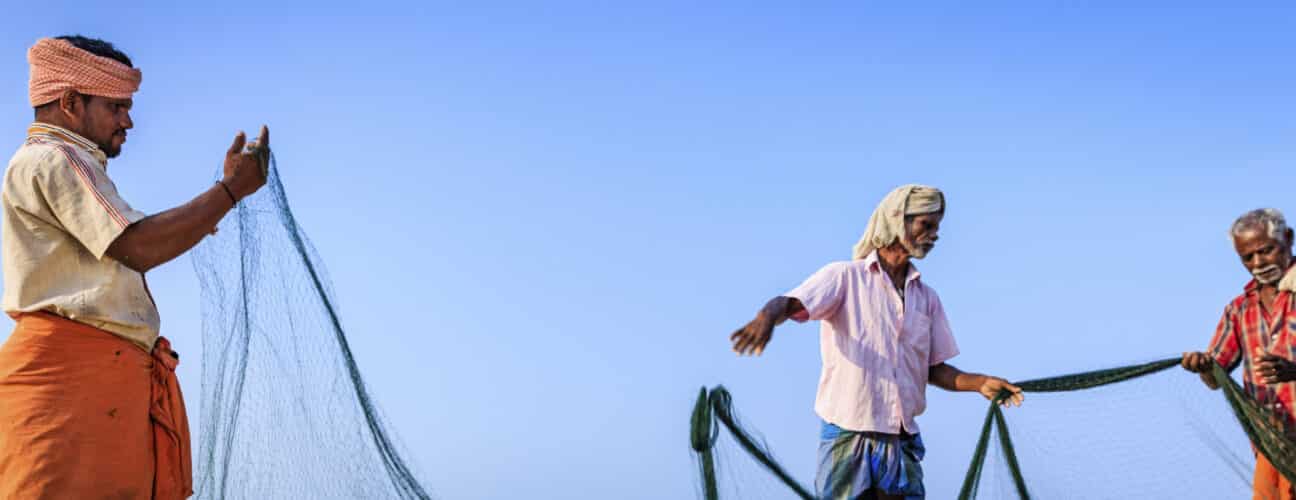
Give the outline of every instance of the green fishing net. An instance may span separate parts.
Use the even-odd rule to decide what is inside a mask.
[[[1007,411],[992,402],[979,426],[967,431],[979,433],[967,471],[924,471],[929,483],[938,476],[963,478],[957,498],[1152,498],[1201,499],[1250,498],[1254,453],[1263,453],[1286,478],[1296,478],[1296,450],[1282,425],[1245,395],[1239,384],[1218,366],[1210,376],[1221,389],[1212,392],[1197,376],[1177,368],[1180,357],[1146,363],[1017,383],[1031,397],[1025,406]],[[723,386],[701,391],[692,413],[690,443],[698,466],[699,496],[708,500],[723,498],[819,498],[816,493],[778,461],[756,431],[743,425],[736,414],[732,397]],[[796,469],[813,475],[813,463]]]
[[[367,390],[349,345],[322,262],[290,210],[278,169],[272,158],[266,187],[243,200],[220,224],[216,234],[205,239],[192,253],[201,288],[203,325],[201,409],[194,460],[196,497],[214,499],[336,499],[375,498],[425,499],[430,497],[405,460]]]

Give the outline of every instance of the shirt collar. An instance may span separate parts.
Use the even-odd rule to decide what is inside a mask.
[[[28,139],[36,138],[47,139],[53,139],[77,147],[89,153],[98,160],[100,164],[106,167],[107,159],[106,155],[96,144],[80,135],[61,127],[41,122],[34,122],[28,128]]]
[[[877,250],[872,250],[863,260],[867,269],[873,272],[882,272]],[[921,275],[911,258],[909,265],[908,273],[905,279],[906,283],[919,280]]]

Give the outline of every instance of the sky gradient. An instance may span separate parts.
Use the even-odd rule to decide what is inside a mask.
[[[939,246],[920,265],[925,280],[939,291],[963,353],[951,362],[961,368],[1020,379],[1154,359],[1205,346],[1224,306],[1248,279],[1226,237],[1229,223],[1245,210],[1271,205],[1291,212],[1296,126],[1296,8],[1276,2],[1226,9],[1190,2],[1151,2],[1138,7],[1061,2],[932,3],[922,8],[858,1],[805,5],[740,2],[401,3],[181,6],[165,3],[52,2],[8,7],[0,34],[0,134],[16,149],[29,122],[25,51],[37,38],[77,32],[116,43],[145,72],[133,113],[136,127],[109,171],[128,202],[150,214],[181,204],[208,187],[235,132],[267,124],[294,212],[330,269],[342,315],[368,385],[430,488],[446,500],[507,498],[656,499],[692,497],[695,479],[687,443],[687,416],[698,386],[724,383],[744,414],[803,482],[813,478],[817,428],[812,406],[819,371],[817,325],[783,326],[760,359],[737,359],[726,339],[769,298],[790,289],[826,262],[847,258],[877,201],[894,186],[915,181],[942,187],[950,203]],[[961,482],[984,406],[981,396],[930,390],[923,426],[929,497],[949,498]],[[186,256],[149,273],[167,334],[183,353],[199,347],[198,283]],[[200,381],[195,355],[180,370],[185,391],[196,395]]]

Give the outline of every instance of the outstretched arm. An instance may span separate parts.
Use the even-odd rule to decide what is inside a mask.
[[[142,273],[177,257],[192,248],[204,237],[212,232],[221,219],[241,198],[251,194],[265,184],[266,180],[262,164],[268,155],[268,129],[263,127],[259,138],[251,152],[243,152],[247,137],[239,132],[226,155],[223,180],[185,204],[145,218],[133,224],[118,236],[108,248],[106,254],[131,269]]]
[[[993,401],[994,397],[1004,389],[1013,394],[1000,403],[1006,407],[1009,403],[1019,407],[1024,399],[1021,389],[1002,378],[980,374],[963,372],[955,367],[946,363],[940,363],[929,368],[929,383],[949,391],[968,392],[979,392],[988,399]]]
[[[782,323],[792,316],[806,309],[798,299],[784,296],[780,296],[772,299],[758,312],[755,318],[731,334],[730,339],[733,343],[733,350],[739,355],[760,355],[771,338],[774,327]]]

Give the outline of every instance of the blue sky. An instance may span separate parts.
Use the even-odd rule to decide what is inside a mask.
[[[963,352],[954,365],[1018,379],[1152,359],[1204,347],[1223,307],[1247,280],[1225,236],[1230,220],[1247,209],[1272,205],[1290,212],[1296,129],[1295,9],[1276,2],[1228,9],[1187,2],[1091,5],[1075,2],[934,3],[921,7],[852,2],[805,5],[763,3],[402,3],[182,6],[164,3],[57,2],[8,8],[0,32],[0,133],[16,148],[28,123],[25,49],[40,37],[76,32],[113,41],[145,71],[131,138],[109,170],[128,201],[150,214],[180,204],[208,186],[234,133],[267,122],[294,211],[327,263],[362,371],[427,484],[442,498],[687,498],[695,482],[687,445],[687,414],[698,386],[722,383],[799,478],[811,478],[817,428],[812,406],[819,367],[816,325],[785,326],[761,359],[736,359],[725,338],[762,304],[831,260],[846,258],[878,199],[898,183],[921,182],[944,188],[950,204],[940,245],[920,268],[940,292]],[[928,448],[927,479],[932,498],[947,498],[961,480],[985,403],[977,396],[932,390],[922,423]],[[150,273],[167,334],[182,351],[199,348],[198,288],[191,264],[185,257]],[[180,372],[186,392],[199,391],[198,363],[188,360]]]

